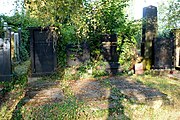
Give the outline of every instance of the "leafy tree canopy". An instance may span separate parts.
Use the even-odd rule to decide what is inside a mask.
[[[180,2],[176,2],[179,0],[167,0],[167,1],[160,4],[158,9],[159,15],[158,13],[159,20],[158,25],[159,23],[159,32],[161,33],[165,31],[169,31],[171,29],[176,29],[180,28]]]

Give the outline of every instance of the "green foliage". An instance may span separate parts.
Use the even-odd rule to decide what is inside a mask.
[[[28,78],[27,76],[30,64],[30,63],[31,62],[27,61],[23,63],[23,66],[22,64],[20,65],[15,66],[13,74],[11,81],[0,82],[0,85],[3,85],[4,87],[0,94],[4,96],[5,94],[11,91],[16,88],[25,88],[26,84],[27,84]]]
[[[5,96],[6,93],[10,91],[14,88],[14,86],[12,82],[0,82],[0,85],[4,86],[3,87],[3,88],[0,92],[1,97],[2,96]]]
[[[86,16],[86,22],[88,25],[88,29],[87,33],[89,40],[88,38],[91,48],[91,54],[95,59],[96,60],[101,60],[102,58],[100,54],[101,54],[100,47],[101,43],[100,42],[100,37],[104,34],[112,34],[116,33],[118,36],[118,46],[117,50],[118,50],[120,56],[119,61],[124,69],[128,69],[132,65],[132,61],[137,53],[136,50],[137,41],[141,41],[140,40],[136,40],[140,27],[139,29],[140,24],[137,22],[131,22],[127,20],[124,14],[124,9],[127,5],[127,1],[125,0],[102,0],[104,1],[93,2],[95,3],[86,4],[86,9],[87,13],[91,13],[87,15]]]
[[[93,77],[99,77],[107,75],[106,69],[106,65],[109,63],[102,61],[95,61],[93,68],[93,72],[92,73]]]
[[[37,0],[29,0],[25,1],[26,6],[31,14],[31,15],[36,17],[42,22],[43,26],[60,26],[69,22],[70,21],[72,16],[80,9],[83,4],[82,5],[82,0],[63,0],[59,1],[51,0],[45,0],[41,1]]]
[[[179,15],[180,11],[180,3],[176,1],[179,1],[177,0],[168,0],[165,2],[161,2],[163,3],[159,4],[158,11],[159,12],[158,15],[158,23],[159,27],[158,29],[160,30],[158,30],[160,37],[161,37],[165,36],[163,35],[168,36],[166,35],[165,34],[172,29],[176,29],[180,28],[180,13]]]
[[[107,62],[99,61],[94,62],[88,61],[86,63],[76,66],[69,67],[65,68],[63,77],[61,78],[64,80],[77,80],[87,78],[95,78],[107,75],[106,69],[105,69]]]
[[[86,18],[85,20],[88,25],[89,31],[90,32],[94,32],[98,33],[102,35],[103,34],[113,34],[118,32],[122,30],[124,25],[126,21],[126,19],[124,13],[124,9],[127,5],[127,0],[101,0],[99,1],[87,3],[85,4]]]
[[[102,28],[104,33],[108,34],[112,34],[120,32],[124,27],[125,22],[126,24],[126,20],[123,9],[127,6],[127,0],[104,0],[101,2],[101,6],[100,10],[101,12],[101,16],[100,20],[101,22],[100,24]]]
[[[63,25],[62,30],[61,28],[61,33],[63,41],[64,42],[67,44],[72,44],[78,41],[75,40],[77,40],[76,35],[76,31],[74,26],[70,25]]]
[[[70,98],[65,99],[63,102],[59,103],[48,104],[43,106],[27,108],[22,107],[20,111],[20,114],[16,114],[14,117],[15,120],[18,119],[50,119],[56,119],[60,120],[69,119],[77,119],[83,116],[81,115],[83,114],[79,115],[81,114],[79,113],[83,113],[83,107],[84,107],[82,102],[78,102],[75,98],[70,97]]]
[[[75,43],[79,44],[83,41],[87,41],[90,47],[91,57],[92,61],[100,60],[102,59],[100,47],[101,43],[100,44],[100,39],[103,34],[112,34],[117,33],[121,37],[128,39],[130,40],[124,43],[118,47],[122,47],[120,52],[125,52],[121,54],[123,54],[130,51],[130,46],[136,44],[134,40],[135,30],[133,24],[128,22],[126,18],[124,13],[124,9],[127,5],[128,0],[103,0],[91,2],[87,1],[76,1],[71,0],[65,1],[46,1],[48,0],[40,1],[29,1],[25,4],[29,7],[28,11],[37,18],[41,21],[43,26],[51,25],[56,27],[56,31],[59,35],[58,46],[58,51],[61,51],[58,54],[58,60],[61,65],[65,65],[66,61],[66,45],[69,44]],[[125,44],[129,42],[133,44]],[[125,60],[130,59],[129,57]],[[73,12],[72,10],[73,7]]]
[[[81,21],[86,24],[87,28],[83,29],[85,32],[87,36],[88,43],[90,44],[90,49],[92,58],[94,58],[94,60],[100,60],[103,58],[99,55],[101,54],[100,45],[101,47],[101,42],[100,40],[102,35],[105,34],[109,34],[120,33],[125,27],[126,19],[123,11],[127,4],[126,2],[128,2],[125,0],[99,0],[101,1],[89,2],[85,2],[85,6],[84,11],[85,11],[85,15]]]
[[[58,56],[58,62],[60,66],[65,66],[66,62],[66,46],[69,44],[79,44],[83,42],[81,41],[86,41],[90,47],[91,61],[98,61],[103,58],[101,54],[100,45],[101,47],[100,39],[103,34],[112,34],[116,33],[121,39],[119,39],[119,53],[121,54],[120,63],[124,64],[126,60],[131,60],[134,53],[128,54],[131,50],[135,48],[136,44],[135,35],[137,30],[135,25],[127,20],[124,13],[124,10],[127,5],[128,0],[103,0],[91,2],[78,0],[79,1],[69,0],[56,1],[52,0],[46,0],[40,1],[36,0],[32,1],[33,0],[27,0],[25,3],[29,17],[29,25],[37,25],[34,21],[43,27],[50,26],[54,26],[56,33],[58,33],[59,38],[57,42],[58,48],[57,46]],[[26,20],[27,16],[25,15],[22,17],[24,22]],[[26,49],[28,47],[23,47]]]
[[[11,81],[1,82],[0,83],[2,86],[3,84],[3,90],[1,91],[0,92],[1,95],[3,96],[9,92],[14,89],[18,86],[19,87],[24,88],[27,82],[27,74],[17,75],[18,74],[15,75],[14,73],[12,80]]]
[[[126,71],[130,71],[128,70],[132,69],[133,63],[137,56],[137,41],[139,40],[135,39],[135,38],[139,31],[139,23],[133,22],[127,22],[129,23],[125,24],[127,26],[123,28],[125,29],[119,33],[118,40],[118,46],[117,50],[118,50],[120,54],[119,59],[119,61],[123,70]]]
[[[13,32],[18,32],[18,28],[21,27],[21,30],[22,34],[21,32],[22,37],[21,40],[20,53],[20,57],[22,61],[26,61],[29,57],[30,48],[29,45],[30,47],[29,37],[29,33],[27,28],[30,27],[36,27],[40,25],[40,21],[39,23],[36,18],[31,18],[29,14],[28,13],[26,14],[15,13],[13,16],[1,16],[4,20],[5,21],[9,24],[7,25],[11,27]]]
[[[158,37],[159,38],[169,39],[172,38],[172,33],[173,31],[169,29],[164,29],[163,31],[159,32]]]

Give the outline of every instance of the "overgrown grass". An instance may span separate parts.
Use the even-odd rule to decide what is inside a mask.
[[[38,106],[25,106],[24,107],[23,102],[18,104],[16,111],[15,109],[14,114],[12,120],[35,120],[33,119],[42,120],[64,120],[70,120],[81,119],[83,120],[89,117],[89,113],[86,112],[87,107],[85,105],[83,101],[79,101],[73,94],[68,85],[68,83],[66,79],[62,79],[64,80],[61,80],[61,84],[59,85],[60,87],[63,91],[64,96],[63,100],[55,103],[51,103]],[[48,80],[57,80],[60,76],[55,74],[55,75],[44,77],[40,80],[40,82]]]
[[[147,75],[135,76],[131,76],[132,80],[135,81],[136,81],[145,85],[156,89],[163,93],[167,94],[167,96],[169,100],[170,101],[162,105],[162,101],[157,101],[153,102],[149,105],[150,104],[133,104],[129,102],[124,103],[125,108],[125,112],[128,116],[130,119],[135,120],[158,120],[176,120],[180,119],[180,114],[179,110],[180,106],[180,81],[174,80],[164,76],[155,76],[148,74]]]
[[[138,82],[147,86],[157,89],[161,92],[166,94],[170,100],[169,104],[163,104],[161,107],[161,101],[156,101],[151,104],[140,104],[134,103],[126,98],[116,87],[111,84],[108,78],[101,77],[100,81],[101,85],[105,88],[109,89],[113,95],[117,97],[116,99],[109,99],[106,104],[110,105],[111,104],[115,104],[115,107],[106,109],[93,110],[83,101],[79,101],[75,96],[69,87],[69,80],[77,80],[84,77],[86,78],[91,77],[98,77],[93,74],[89,74],[87,70],[92,67],[85,67],[81,66],[78,68],[69,68],[61,70],[56,74],[42,78],[42,80],[61,80],[61,84],[59,86],[63,91],[64,97],[63,101],[39,106],[24,106],[19,102],[20,107],[17,106],[17,103],[25,96],[23,91],[27,81],[26,76],[20,75],[22,76],[16,76],[17,81],[15,87],[10,91],[13,93],[8,101],[1,106],[0,119],[9,118],[14,120],[18,120],[25,119],[25,120],[34,119],[42,120],[49,119],[69,120],[74,119],[94,119],[96,120],[101,119],[105,120],[106,119],[111,119],[130,120],[128,119],[137,120],[171,120],[175,120],[180,118],[179,107],[180,109],[180,81],[171,79],[164,76],[155,76],[148,73],[139,76],[133,75],[134,76],[124,75],[119,77],[124,77],[130,79],[135,82]],[[21,71],[24,67],[21,66],[20,68],[16,68],[17,71]],[[72,72],[75,72],[76,77],[72,75]],[[105,75],[97,73],[101,76]],[[14,105],[10,105],[11,102]],[[15,107],[17,109],[14,111]],[[96,67],[93,67],[94,70]],[[76,71],[72,71],[75,69]],[[13,119],[12,117],[13,112]],[[14,100],[14,102],[11,101]]]
[[[85,116],[85,114],[82,114],[84,110],[83,107],[84,109],[83,103],[76,100],[76,98],[72,97],[68,97],[70,98],[66,98],[66,99],[59,103],[53,103],[40,106],[33,107],[22,107],[20,111],[20,114],[16,114],[18,115],[12,120],[17,120],[22,119],[29,120],[33,119],[38,120],[48,120],[46,119],[53,120],[57,120],[55,119],[62,120],[70,120],[77,119],[81,117]]]
[[[164,76],[155,76],[149,75],[145,75],[143,76],[138,76],[132,77],[132,78],[141,83],[153,88],[155,88],[162,92],[163,93],[167,94],[169,98],[173,99],[175,104],[178,104],[180,107],[180,81],[178,80],[174,80]]]
[[[107,63],[108,65],[108,63],[100,61],[96,62],[86,62],[85,64],[81,64],[77,66],[73,66],[64,68],[62,78],[64,80],[78,80],[80,79],[95,78],[101,77],[107,75],[109,74],[107,73],[105,67]]]
[[[3,97],[0,106],[0,119],[11,119],[12,115],[13,112],[16,107],[16,106],[21,99],[23,98],[24,94],[24,89],[27,83],[27,78],[28,70],[30,63],[31,62],[27,61],[23,63],[23,64],[15,66],[13,73],[13,77],[11,81],[0,83],[4,85],[4,89],[2,91]]]
[[[23,119],[27,120],[32,119],[61,119],[68,119],[66,120],[73,119],[80,119],[84,120],[85,119],[89,119],[103,116],[102,113],[106,113],[107,115],[107,110],[104,111],[106,112],[98,111],[92,111],[89,107],[85,106],[84,102],[82,101],[78,101],[76,97],[73,94],[73,93],[69,87],[68,81],[71,80],[77,80],[85,78],[93,78],[95,74],[95,76],[100,76],[105,73],[104,70],[99,70],[93,73],[92,71],[88,72],[91,68],[95,70],[96,69],[94,65],[92,68],[90,63],[87,64],[89,65],[84,66],[82,65],[73,67],[63,68],[58,70],[57,73],[49,76],[43,77],[39,80],[37,80],[41,82],[44,81],[53,81],[60,80],[61,82],[59,86],[62,90],[65,98],[64,98],[62,102],[48,104],[46,105],[37,106],[33,107],[25,106],[21,103],[17,106],[17,108],[14,112],[13,119],[16,120]],[[96,66],[98,65],[97,63]]]

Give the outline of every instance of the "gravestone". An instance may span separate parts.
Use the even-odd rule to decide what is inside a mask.
[[[19,42],[19,46],[21,45],[22,37],[22,33],[21,35],[22,31],[21,28],[18,28],[18,32]]]
[[[14,33],[14,46],[15,58],[17,62],[20,61],[20,46],[19,42],[20,42],[19,34],[18,33]]]
[[[144,8],[143,9],[143,17],[144,21],[143,19],[142,34],[142,39],[141,54],[144,58],[146,62],[146,69],[150,69],[152,67],[153,63],[153,59],[154,55],[153,50],[154,44],[153,44],[155,39],[157,38],[157,7],[153,6],[149,6]]]
[[[54,73],[56,69],[57,65],[56,47],[56,44],[57,38],[55,38],[53,33],[52,33],[50,28],[43,28],[45,29],[39,28],[35,28],[31,27],[30,29],[29,27],[30,35],[30,44],[31,62],[31,70],[32,76],[37,76],[48,75]]]
[[[180,29],[175,29],[174,32],[175,46],[175,67],[180,69]]]
[[[67,54],[67,65],[70,66],[76,66],[84,63],[89,60],[90,60],[90,52],[89,47],[87,43],[84,42],[80,44],[68,44],[66,48]]]
[[[11,64],[11,47],[10,40],[9,38],[5,38],[4,40],[0,38],[0,81],[7,81],[11,80],[12,75]]]
[[[102,36],[101,40],[102,54],[104,58],[104,62],[105,60],[108,64],[107,63],[106,68],[107,72],[111,73],[112,74],[116,74],[118,72],[119,66],[120,66],[118,62],[119,60],[119,55],[117,51],[117,35],[115,34],[106,34]]]
[[[153,68],[156,69],[172,69],[174,66],[174,59],[173,61],[174,57],[173,59],[174,54],[173,56],[174,50],[174,42],[173,38],[171,39],[163,39],[157,38],[154,42],[154,61],[153,59],[154,63]]]

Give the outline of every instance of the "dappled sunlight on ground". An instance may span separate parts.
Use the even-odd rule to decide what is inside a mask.
[[[179,81],[163,76],[140,75],[140,76],[135,75],[131,76],[122,76],[108,77],[108,76],[95,79],[67,80],[68,81],[53,80],[49,79],[43,80],[42,78],[38,79],[29,79],[28,85],[24,92],[24,97],[20,101],[17,106],[15,112],[20,111],[21,116],[25,116],[25,113],[42,118],[41,114],[49,114],[50,116],[60,112],[54,109],[61,110],[75,109],[70,105],[72,104],[76,105],[83,102],[84,108],[78,108],[78,112],[76,113],[79,119],[94,119],[92,120],[101,119],[103,120],[108,119],[121,119],[126,120],[130,119],[135,120],[149,119],[166,120],[174,118],[178,119],[180,115],[178,109],[180,105],[178,100],[180,99],[180,86]],[[58,108],[58,106],[63,106],[68,105],[64,108]],[[48,111],[53,111],[51,115]],[[35,108],[38,107],[38,110]],[[38,112],[35,114],[34,112]]]

